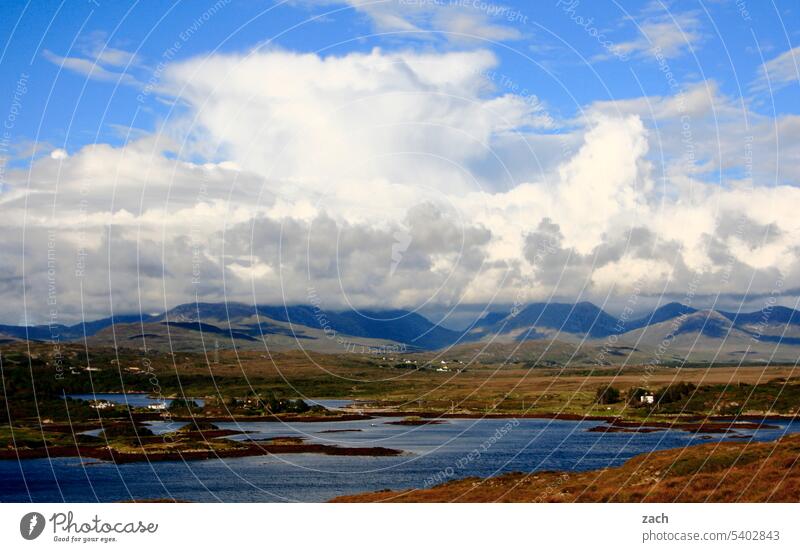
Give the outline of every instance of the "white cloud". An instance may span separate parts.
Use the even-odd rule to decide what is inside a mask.
[[[298,0],[297,3],[309,5],[348,5],[368,18],[377,32],[386,33],[402,32],[404,38],[428,40],[443,39],[450,42],[465,43],[487,41],[515,40],[521,38],[522,34],[513,24],[527,22],[527,14],[499,3],[487,2],[463,2],[412,0],[385,0],[378,2],[370,0]]]
[[[491,155],[492,141],[500,134],[524,126],[541,124],[541,108],[515,95],[489,96],[490,84],[482,74],[497,61],[488,51],[423,54],[408,52],[385,53],[377,49],[367,54],[356,53],[338,57],[286,52],[254,53],[244,56],[217,56],[171,66],[164,77],[167,88],[171,85],[192,108],[193,141],[219,148],[246,169],[281,183],[282,194],[296,195],[300,191],[334,202],[345,191],[342,208],[358,206],[359,187],[370,181],[371,199],[389,207],[408,194],[465,192],[476,185],[467,166],[477,159]],[[220,77],[227,82],[219,87]]]
[[[774,121],[748,114],[753,125],[752,151],[755,165],[752,178],[711,182],[683,162],[682,113],[688,113],[700,161],[725,170],[740,170],[746,158],[735,107],[709,82],[688,89],[684,98],[655,97],[586,106],[586,115],[567,136],[531,133],[542,112],[517,96],[497,93],[485,75],[497,60],[484,50],[442,54],[376,51],[329,57],[278,51],[214,56],[174,64],[164,76],[165,92],[183,90],[184,117],[166,123],[159,133],[141,136],[121,147],[99,144],[38,158],[29,169],[8,171],[9,188],[0,195],[0,292],[10,312],[20,308],[23,280],[32,312],[47,313],[48,246],[53,240],[57,254],[59,302],[65,315],[77,315],[82,283],[87,316],[107,314],[111,298],[116,308],[151,311],[194,298],[307,303],[309,285],[331,305],[416,306],[425,304],[546,299],[550,296],[600,295],[641,282],[644,293],[660,293],[669,275],[668,292],[684,294],[697,269],[707,274],[697,292],[772,290],[779,275],[787,282],[799,275],[800,224],[796,216],[800,188],[761,177],[775,168],[764,128],[777,126],[787,172],[797,165],[800,135],[797,117]],[[26,230],[24,280],[19,259],[22,227]],[[509,166],[526,178],[494,178]],[[74,274],[80,258],[87,264],[83,281]],[[562,139],[576,146],[566,155],[558,145]]]
[[[99,63],[116,67],[126,67],[138,64],[139,62],[139,56],[134,53],[119,49],[110,47],[103,45],[95,48],[92,52]]]
[[[759,68],[759,72],[758,76],[751,86],[754,90],[762,92],[770,90],[777,90],[785,86],[800,83],[800,47],[795,47],[762,64]]]
[[[638,37],[633,40],[616,44],[613,49],[616,56],[652,56],[655,50],[666,58],[673,58],[678,57],[698,48],[702,42],[703,37],[700,18],[698,12],[673,12],[657,4],[657,8],[650,8],[634,22]],[[604,56],[609,60],[613,56]]]
[[[118,82],[122,84],[133,85],[137,84],[137,80],[128,73],[121,73],[106,69],[100,64],[100,60],[93,60],[85,58],[75,57],[65,57],[59,56],[48,50],[44,50],[42,55],[46,59],[59,67],[82,75],[90,79],[107,82]]]
[[[75,51],[80,55],[61,56],[45,49],[42,54],[45,59],[60,67],[98,81],[111,82],[116,82],[127,85],[137,85],[138,81],[129,71],[142,66],[142,59],[138,54],[119,48],[112,47],[108,44],[106,32],[95,31],[79,36],[76,40]]]

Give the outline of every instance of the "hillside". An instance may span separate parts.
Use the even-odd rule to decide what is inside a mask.
[[[421,490],[385,491],[337,498],[334,502],[584,502],[795,502],[800,501],[800,435],[786,435],[776,442],[716,443],[663,451],[637,456],[617,468],[579,473],[563,472],[513,473],[483,480],[476,478],[464,479]]]
[[[663,362],[694,362],[739,363],[755,362],[760,363],[781,361],[792,362],[800,356],[800,348],[794,339],[773,340],[768,338],[763,340],[749,325],[737,325],[727,317],[716,311],[695,311],[690,314],[674,318],[625,333],[619,336],[617,344],[634,348],[652,359],[658,359]],[[783,326],[784,330],[797,331],[797,328]]]
[[[792,361],[800,357],[800,312],[782,307],[742,314],[698,309],[670,302],[635,320],[619,320],[591,303],[533,303],[517,311],[490,312],[463,331],[455,331],[433,322],[415,312],[401,309],[335,310],[327,311],[311,305],[255,305],[205,302],[179,305],[164,313],[150,315],[126,314],[68,326],[0,326],[0,338],[7,342],[15,339],[47,341],[56,336],[61,341],[86,341],[91,346],[116,346],[176,351],[199,351],[220,348],[289,350],[293,349],[323,352],[356,352],[371,349],[393,353],[435,351],[464,361],[476,354],[510,362],[539,361],[543,364],[641,362],[718,362],[722,363]]]

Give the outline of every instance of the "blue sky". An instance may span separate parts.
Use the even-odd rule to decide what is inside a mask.
[[[24,110],[14,131],[20,139],[37,139],[74,149],[97,140],[115,143],[121,139],[114,125],[151,128],[170,110],[152,97],[143,104],[135,100],[142,86],[123,84],[111,74],[107,80],[87,79],[85,74],[60,68],[55,57],[72,57],[92,60],[92,52],[104,47],[135,53],[139,60],[132,66],[109,68],[114,75],[123,72],[144,84],[151,78],[164,54],[178,39],[182,45],[174,59],[179,60],[212,52],[246,52],[258,45],[332,55],[381,47],[389,50],[407,48],[441,51],[474,47],[489,48],[501,59],[494,78],[535,94],[563,118],[572,117],[590,101],[670,94],[670,88],[648,47],[664,37],[644,37],[639,26],[653,20],[675,20],[678,44],[668,64],[683,85],[713,79],[725,94],[745,98],[757,113],[798,113],[797,87],[779,85],[773,94],[752,90],[762,64],[800,44],[800,9],[795,2],[781,1],[757,6],[759,10],[742,15],[740,6],[752,7],[753,3],[719,2],[665,2],[670,11],[661,9],[661,2],[623,2],[624,8],[609,2],[540,2],[464,2],[453,7],[481,18],[485,24],[507,27],[511,38],[458,40],[456,33],[423,21],[418,32],[378,26],[368,13],[344,2],[283,2],[230,0],[186,42],[179,39],[216,1],[124,3],[114,2],[28,2],[13,0],[3,3],[0,29],[6,40],[2,62],[0,97],[11,98],[19,74],[31,74]],[[643,43],[624,61],[612,56],[588,30],[596,28],[615,44]],[[410,0],[393,8],[401,14],[435,2]],[[438,0],[440,6],[450,9],[450,0]]]
[[[800,8],[792,1],[495,2],[491,0],[343,0],[143,2],[10,2],[1,6],[0,113],[2,125],[0,296],[26,320],[41,320],[49,310],[45,300],[57,288],[58,316],[66,320],[115,312],[156,311],[190,299],[306,303],[311,287],[334,307],[361,305],[432,309],[558,299],[594,301],[618,309],[636,292],[641,310],[668,300],[696,301],[703,306],[757,308],[769,296],[794,306],[799,292],[788,283],[800,276],[800,227],[796,215],[800,153]],[[53,280],[52,256],[58,258],[57,285]]]

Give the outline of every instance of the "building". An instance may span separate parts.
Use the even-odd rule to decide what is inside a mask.
[[[653,394],[647,393],[648,394],[644,394],[639,397],[640,403],[645,404],[654,404],[655,398]]]

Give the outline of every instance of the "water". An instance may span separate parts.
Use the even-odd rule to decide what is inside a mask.
[[[415,426],[387,425],[396,418],[358,421],[315,423],[252,422],[240,423],[219,423],[220,427],[252,431],[246,437],[304,436],[310,441],[347,446],[381,446],[404,450],[400,457],[356,457],[297,454],[186,462],[139,463],[118,465],[90,460],[82,463],[76,458],[0,461],[0,502],[112,501],[163,498],[205,502],[288,501],[324,501],[336,496],[383,489],[423,488],[438,474],[458,478],[470,476],[486,477],[511,471],[564,470],[580,471],[619,465],[636,454],[723,440],[724,435],[710,435],[710,440],[681,430],[652,433],[599,433],[585,431],[600,423],[552,420],[519,419],[517,425],[506,419],[448,420],[441,425]],[[800,422],[779,422],[779,429],[742,432],[759,440],[773,440],[787,433],[800,431]],[[165,426],[166,422],[154,422],[151,427],[158,432],[176,429],[177,425]],[[332,429],[362,430],[350,432],[320,433]],[[483,451],[472,459],[466,455],[475,450]],[[505,427],[505,436],[492,439]]]
[[[86,394],[69,394],[65,396],[77,400],[91,401],[93,400],[102,401],[107,401],[112,403],[134,407],[146,407],[150,405],[161,404],[165,404],[170,405],[173,401],[169,399],[160,400],[147,394],[141,393],[90,393]],[[204,406],[205,402],[203,399],[188,397],[200,406]]]

